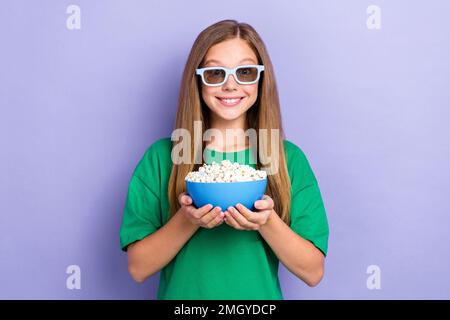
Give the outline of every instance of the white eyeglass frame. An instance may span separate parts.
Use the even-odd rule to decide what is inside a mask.
[[[247,85],[256,83],[259,81],[261,72],[265,70],[263,65],[242,65],[234,68],[229,68],[217,66],[211,67],[200,68],[196,69],[196,75],[200,75],[203,83],[204,84],[208,86],[220,86],[224,84],[227,80],[229,76],[229,75],[233,75],[236,82],[242,85]],[[236,75],[236,71],[241,68],[249,68],[247,67],[252,67],[257,69],[258,73],[256,79],[253,81],[248,82],[240,81]],[[208,70],[215,70],[213,69],[217,69],[225,71],[225,75],[224,80],[220,83],[215,84],[211,84],[206,82],[204,76],[204,72]]]

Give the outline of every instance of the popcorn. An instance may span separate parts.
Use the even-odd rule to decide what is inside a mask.
[[[212,165],[204,164],[197,171],[189,172],[185,178],[186,181],[195,182],[237,182],[252,181],[263,180],[267,178],[267,173],[262,170],[257,170],[248,165],[242,165],[236,162],[233,163],[228,160],[224,160],[219,164],[213,160]]]

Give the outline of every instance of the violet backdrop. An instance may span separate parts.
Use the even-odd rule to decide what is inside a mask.
[[[138,285],[128,276],[126,254],[119,249],[119,228],[129,180],[138,161],[153,141],[171,134],[182,71],[192,44],[199,32],[212,23],[228,18],[250,23],[260,34],[265,42],[275,68],[286,135],[304,150],[319,183],[330,223],[329,253],[326,262],[326,274],[319,286],[311,289],[280,265],[280,278],[285,299],[450,299],[450,174],[449,120],[450,26],[449,1],[375,1],[345,0],[338,3],[327,1],[229,1],[222,3],[207,1],[49,1],[6,1],[0,5],[0,139],[1,143],[0,226],[0,299],[155,299],[159,274]],[[81,30],[66,28],[67,6],[77,4],[81,10]],[[66,267],[77,264],[81,269],[81,289],[68,290]],[[367,288],[367,267],[376,264],[381,270],[381,289]],[[369,5],[377,5],[381,11],[381,29],[369,29],[366,24]]]

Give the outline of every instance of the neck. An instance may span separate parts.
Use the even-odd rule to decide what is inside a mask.
[[[238,118],[233,120],[227,120],[219,118],[218,119],[215,115],[211,115],[211,128],[218,129],[221,133],[223,138],[222,140],[214,136],[212,137],[212,141],[206,144],[208,147],[218,151],[222,151],[233,152],[242,150],[248,148],[249,144],[245,135],[245,131],[247,130],[246,119],[246,112]]]

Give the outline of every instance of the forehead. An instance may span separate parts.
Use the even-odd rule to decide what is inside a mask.
[[[237,39],[230,39],[214,45],[210,47],[205,56],[204,61],[204,65],[216,66],[217,65],[228,67],[233,67],[240,64],[244,63],[249,64],[257,64],[258,60],[256,55],[247,42],[241,39],[235,38]]]

